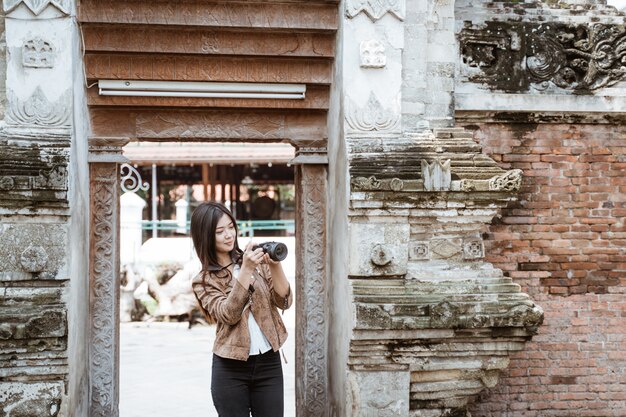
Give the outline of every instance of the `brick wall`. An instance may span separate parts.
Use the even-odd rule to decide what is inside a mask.
[[[473,417],[626,416],[626,126],[550,124],[487,124],[464,126],[475,131],[475,139],[484,146],[483,150],[507,169],[519,168],[525,172],[519,201],[512,203],[490,227],[486,234],[486,251],[490,261],[521,285],[545,310],[545,321],[538,334],[525,350],[512,358],[510,367],[495,390],[486,392],[472,410]]]

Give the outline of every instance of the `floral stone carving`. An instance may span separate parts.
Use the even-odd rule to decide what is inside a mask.
[[[54,47],[51,43],[39,38],[35,38],[25,42],[22,48],[22,63],[24,67],[37,68],[51,68],[54,66],[55,52]]]
[[[451,161],[449,160],[443,162],[439,160],[428,162],[422,159],[421,163],[422,171],[422,175],[425,190],[430,191],[442,191],[450,189],[451,181],[451,166],[450,168]]]
[[[478,29],[466,28],[459,33],[461,59],[465,65],[461,70],[473,82],[485,83],[495,89],[511,92],[538,91],[559,89],[579,92],[592,91],[611,86],[626,79],[626,27],[619,25],[598,24],[590,25],[570,25],[558,23],[544,24],[529,23],[487,22],[484,28]],[[501,73],[506,73],[508,77],[500,77]]]
[[[372,21],[376,21],[380,19],[388,13],[393,15],[400,20],[404,20],[405,8],[405,4],[404,0],[348,0],[346,3],[346,14],[350,19],[362,12],[366,14]]]
[[[365,106],[361,108],[352,103],[347,113],[346,118],[348,126],[352,132],[373,132],[388,133],[396,131],[400,125],[400,115],[396,112],[390,109],[385,109],[373,93],[371,93]]]
[[[597,24],[587,28],[562,26],[553,31],[547,30],[530,36],[530,50],[531,54],[527,59],[527,68],[534,82],[540,83],[549,81],[562,88],[573,90],[593,90],[612,85],[626,78],[626,31],[624,27]]]
[[[20,262],[25,271],[33,273],[41,272],[45,267],[47,263],[48,259],[48,255],[44,248],[40,246],[30,246],[23,251],[20,258]]]
[[[116,334],[119,309],[119,281],[116,277],[116,265],[119,261],[116,257],[113,242],[117,239],[118,221],[115,208],[118,204],[119,196],[117,190],[118,185],[117,166],[113,164],[93,164],[91,171],[91,255],[92,262],[90,274],[92,307],[91,308],[92,336],[90,357],[91,363],[91,404],[90,415],[97,417],[116,417],[117,403],[116,383],[118,370],[116,360],[117,341]]]
[[[306,416],[323,416],[327,408],[328,400],[328,379],[327,375],[328,357],[326,341],[328,314],[324,300],[326,289],[325,243],[326,239],[326,168],[322,165],[305,165],[301,165],[300,176],[302,188],[301,194],[303,198],[299,202],[299,211],[301,215],[298,220],[300,231],[306,238],[302,240],[301,255],[304,262],[303,267],[297,273],[298,293],[303,295],[303,302],[298,305],[296,339],[302,342],[303,363],[299,362],[297,366],[303,365],[297,371],[308,389],[297,392],[296,402]]]
[[[360,47],[360,66],[364,68],[381,68],[385,67],[386,63],[385,48],[383,44],[377,40],[374,39],[370,40],[361,42]]]
[[[9,95],[8,93],[9,107],[7,114],[7,120],[9,125],[18,126],[55,127],[69,127],[70,106],[69,103],[70,93],[69,91],[62,95],[57,101],[53,102],[49,101],[40,87],[37,87],[31,97],[23,101],[16,97],[12,91]]]
[[[47,8],[51,6],[55,8],[64,15],[70,15],[70,0],[3,0],[3,4],[5,13],[9,14],[15,10],[19,6],[23,4],[25,6],[36,16],[42,13]]]

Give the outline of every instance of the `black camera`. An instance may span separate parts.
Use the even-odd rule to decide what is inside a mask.
[[[258,248],[262,248],[264,253],[267,253],[272,260],[277,261],[283,261],[287,257],[288,251],[287,246],[280,242],[265,242],[260,244],[253,247],[252,250],[256,250]]]

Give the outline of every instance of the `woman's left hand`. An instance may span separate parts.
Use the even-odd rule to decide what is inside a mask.
[[[269,254],[265,253],[263,256],[262,261],[262,263],[265,263],[269,265],[276,265],[280,263],[280,261],[275,261],[270,258]]]

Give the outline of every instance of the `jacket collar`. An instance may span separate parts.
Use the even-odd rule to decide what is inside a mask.
[[[241,255],[239,255],[234,249],[231,255],[231,264],[229,264],[225,266],[209,265],[205,270],[209,272],[216,272],[221,271],[233,264],[237,264],[239,263],[241,259]]]

